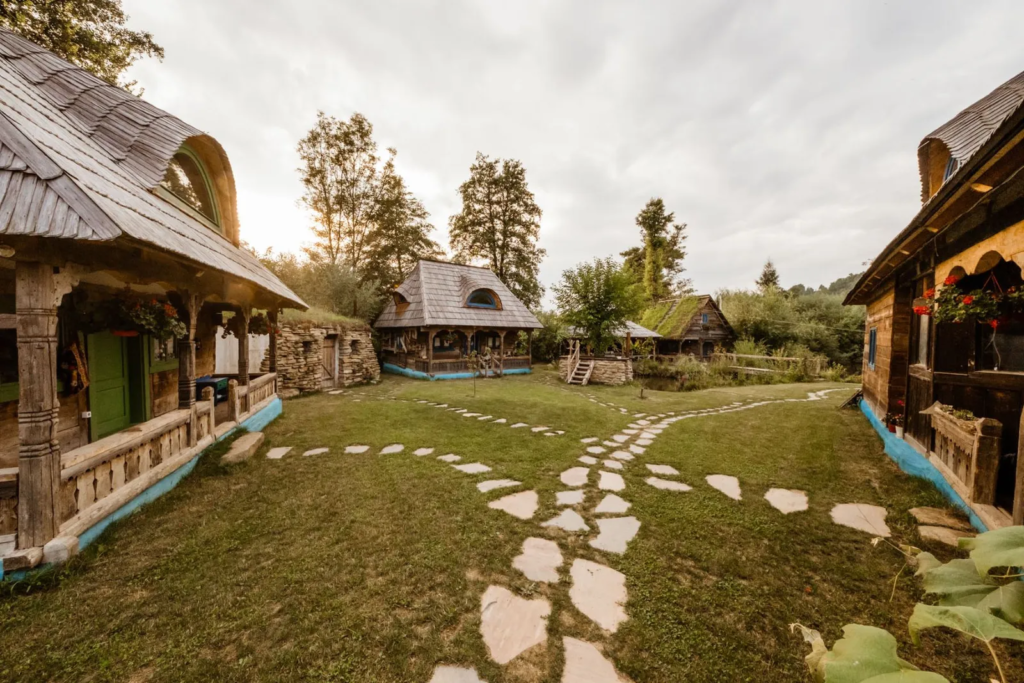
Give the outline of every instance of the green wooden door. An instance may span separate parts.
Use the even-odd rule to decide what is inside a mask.
[[[89,399],[92,416],[90,424],[91,440],[95,441],[129,426],[131,422],[131,409],[129,375],[129,366],[126,339],[112,335],[109,331],[89,335],[87,341],[90,378]]]

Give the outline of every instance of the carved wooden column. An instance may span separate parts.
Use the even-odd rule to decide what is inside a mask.
[[[202,300],[199,295],[185,291],[178,292],[180,300],[179,310],[188,329],[186,335],[178,340],[177,344],[179,363],[178,384],[179,408],[188,409],[195,405],[196,399],[196,348],[195,337],[199,311],[202,305]]]
[[[44,545],[58,534],[60,522],[58,500],[61,466],[61,456],[57,433],[59,402],[57,388],[57,308],[64,293],[71,288],[54,273],[53,266],[35,263],[17,262],[15,269],[19,387],[18,421],[19,455],[18,548],[27,548]]]
[[[427,359],[427,364],[428,376],[433,377],[433,356],[434,340],[436,332],[432,329],[428,329]]]
[[[277,373],[277,336],[278,310],[272,309],[268,311],[269,335],[269,356],[268,367],[270,373]]]
[[[532,368],[532,342],[534,330],[532,329],[528,331],[528,367]]]
[[[249,342],[248,327],[252,312],[251,308],[247,305],[236,308],[236,315],[238,321],[235,327],[235,332],[237,336],[238,346],[237,381],[238,387],[247,387],[249,383]],[[243,412],[249,412],[248,395],[247,392],[240,409]]]
[[[501,329],[499,332],[499,337],[500,341],[499,345],[498,366],[498,372],[499,376],[503,376],[504,370],[503,362],[504,356],[504,352],[505,348],[504,343],[506,331]]]

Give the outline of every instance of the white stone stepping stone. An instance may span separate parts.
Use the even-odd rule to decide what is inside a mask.
[[[500,479],[498,480],[490,480],[478,483],[477,486],[478,490],[485,493],[494,490],[522,485],[521,482],[509,479]]]
[[[557,436],[562,435],[566,432],[563,430],[557,430],[547,434],[550,435],[555,435]]]
[[[329,452],[329,448],[325,447],[317,448],[308,450],[303,453],[303,456],[310,456],[322,454]]]
[[[642,524],[634,517],[626,517],[602,519],[597,520],[599,531],[598,537],[590,542],[591,546],[597,549],[622,555],[626,550],[628,543],[634,538]]]
[[[556,503],[560,506],[582,504],[585,494],[584,490],[572,490],[570,491],[562,491],[556,493]]]
[[[684,483],[661,479],[657,477],[650,477],[645,480],[646,483],[654,487],[659,489],[684,492],[692,490],[692,488]]]
[[[478,421],[484,421],[493,419],[493,415],[484,415],[486,416],[477,417]]]
[[[772,488],[765,494],[764,498],[776,509],[785,514],[801,511],[808,510],[808,501],[807,494],[803,491]]]
[[[381,450],[380,454],[395,454],[400,452],[404,450],[404,445],[400,444],[393,444],[388,446],[387,446]]]
[[[643,454],[646,449],[640,445],[634,444],[629,445],[629,451],[635,454]]]
[[[612,436],[613,440],[621,444],[629,440],[631,436],[624,434],[617,434]]]
[[[461,417],[468,418],[477,417],[481,415],[481,413],[469,412],[463,412]]]
[[[570,572],[572,580],[572,586],[570,590],[570,598],[577,609],[607,631],[614,633],[620,624],[628,619],[624,609],[627,598],[625,575],[607,566],[583,559],[577,559],[573,562]]]
[[[648,470],[655,474],[673,476],[680,474],[674,467],[665,465],[651,464],[645,464]]]
[[[653,439],[642,438],[638,438],[634,443],[638,446],[645,446],[643,447],[649,446],[653,443]]]
[[[487,683],[479,677],[475,669],[452,666],[439,666],[435,668],[432,678],[427,683]]]
[[[616,460],[604,460],[602,464],[609,469],[620,470],[624,469],[624,465],[620,462]]]
[[[598,461],[596,457],[590,456],[581,456],[578,460],[583,463],[589,465],[595,465]]]
[[[639,430],[635,429],[625,429],[621,431],[623,434],[630,435],[632,436],[637,434]]]
[[[657,438],[655,434],[649,431],[644,431],[639,434],[639,438],[644,439],[652,439]]]
[[[529,427],[528,423],[516,423],[510,426],[514,429],[516,428]]]
[[[834,523],[863,531],[876,536],[887,537],[891,536],[890,530],[885,522],[887,512],[885,508],[879,506],[864,504],[838,504],[831,511],[831,517]]]
[[[524,491],[509,495],[489,503],[488,507],[506,512],[511,515],[520,519],[526,520],[532,518],[538,507],[538,495],[536,491]]]
[[[622,444],[618,442],[606,440],[602,442],[604,446],[611,448],[617,448],[621,447]]]
[[[573,467],[561,473],[560,479],[565,485],[575,487],[586,485],[590,469],[582,467]]]
[[[267,459],[280,459],[284,457],[294,447],[277,447],[269,450],[266,455]]]
[[[494,424],[506,424],[507,422],[508,421],[504,418],[500,418],[493,421]]]
[[[651,424],[651,422],[647,420],[637,420],[637,424],[642,426],[646,426]]]
[[[660,435],[664,431],[664,427],[662,425],[661,427],[653,428],[649,428],[647,431],[652,434],[656,435]],[[653,437],[649,437],[647,438],[651,438]]]
[[[630,461],[634,460],[634,455],[626,451],[620,451],[622,450],[611,453],[611,457],[619,460],[626,461]]]
[[[605,448],[601,446],[591,446],[586,449],[588,453],[595,454],[602,454],[606,452]]]
[[[462,408],[451,408],[448,410],[451,410],[457,413],[463,413],[467,412],[467,410]]]
[[[499,664],[505,665],[523,652],[547,639],[547,619],[551,610],[550,603],[543,599],[526,600],[515,595],[505,588],[491,585],[481,599],[481,622],[480,631],[492,659]]]
[[[628,426],[634,430],[638,430],[642,428],[642,425],[641,425],[637,423],[630,423]],[[634,435],[637,432],[633,431]]]
[[[439,456],[437,459],[443,462],[450,463],[457,462],[461,460],[461,456],[453,454],[445,454],[447,455]]]
[[[367,452],[369,450],[369,446],[365,445],[350,445],[345,448],[344,451],[347,454],[359,454]]]
[[[594,514],[620,514],[626,512],[632,504],[615,494],[607,494],[594,510]]]
[[[621,475],[614,473],[605,471],[601,471],[598,486],[600,490],[620,491],[625,488],[625,483]]]
[[[710,475],[705,478],[709,485],[723,493],[730,498],[737,501],[741,500],[741,490],[739,482],[736,477],[727,475]]]
[[[448,406],[448,404],[444,403],[446,404],[439,404],[434,407],[441,408],[447,408]]]
[[[338,395],[343,393],[343,390],[336,390],[328,392],[329,395]]]
[[[472,464],[452,465],[452,467],[462,472],[469,474],[477,474],[491,471],[492,468],[481,463],[470,463]]]
[[[569,509],[565,509],[560,514],[548,521],[543,523],[542,526],[559,528],[568,531],[587,531],[589,528],[584,520],[575,510]]]
[[[537,432],[546,431],[550,429],[549,427],[545,426],[537,426],[539,427],[535,427],[531,428],[531,431],[535,433]]]
[[[551,583],[560,582],[557,570],[563,563],[563,557],[556,541],[532,537],[525,540],[522,547],[522,554],[513,559],[513,567],[517,569],[532,581]]]
[[[587,437],[582,439],[581,438],[581,443],[587,444],[592,443],[599,441],[599,437]]]
[[[422,448],[415,450],[413,454],[416,456],[426,456],[430,455],[434,452],[435,448]]]

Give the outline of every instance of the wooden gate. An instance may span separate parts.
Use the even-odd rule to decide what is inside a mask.
[[[323,341],[322,349],[321,388],[333,388],[336,386],[337,366],[337,336],[326,337]]]

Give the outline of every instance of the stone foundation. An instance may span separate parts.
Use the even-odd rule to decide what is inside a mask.
[[[631,360],[625,359],[608,358],[606,359],[596,359],[593,371],[588,383],[592,384],[621,385],[629,383],[633,380],[633,369]],[[561,380],[566,381],[568,366],[568,357],[564,356],[559,359],[559,372]]]
[[[367,382],[379,381],[380,369],[372,343],[369,327],[352,323],[322,323],[287,321],[281,323],[277,341],[277,360],[278,394],[284,396],[313,392],[336,387],[346,387]],[[323,349],[327,337],[334,337],[336,350],[336,366],[333,380],[324,378]],[[262,372],[269,372],[269,348],[260,367]]]

